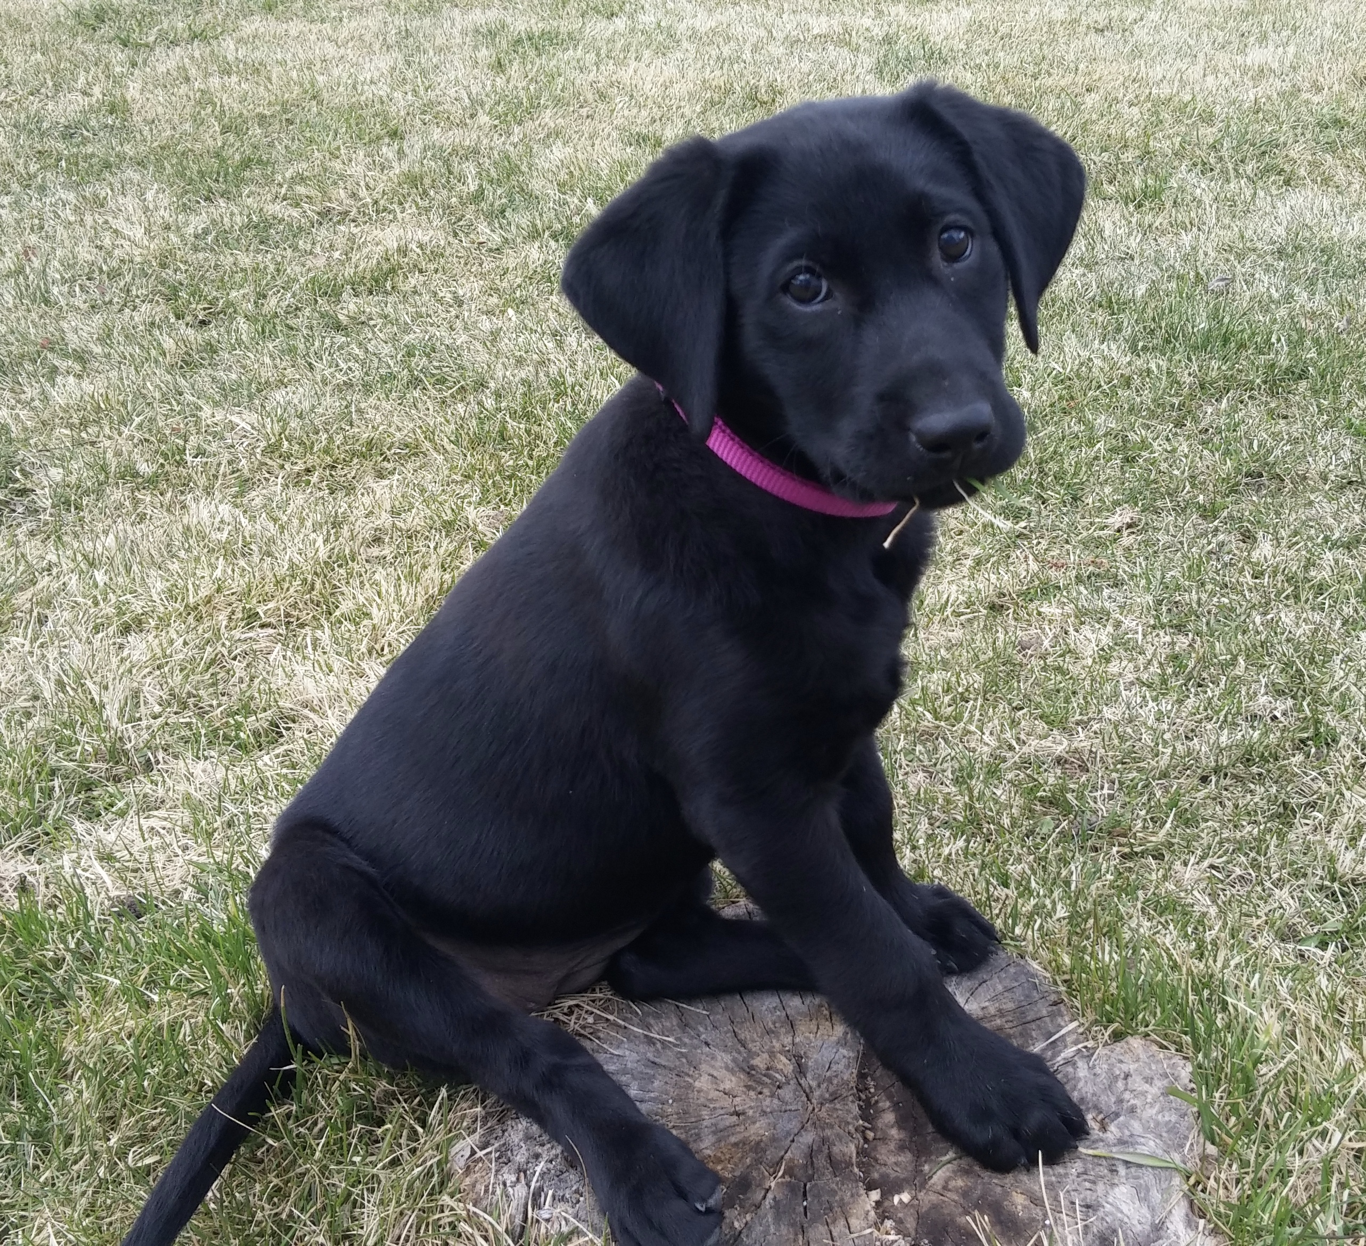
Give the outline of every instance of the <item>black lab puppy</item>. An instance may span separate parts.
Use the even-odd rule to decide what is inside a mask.
[[[907,880],[893,851],[891,800],[873,735],[898,693],[909,599],[932,547],[932,513],[1016,461],[1026,433],[1001,375],[1008,290],[1032,349],[1038,300],[1067,250],[1082,204],[1085,177],[1071,148],[1032,120],[931,83],[895,96],[806,104],[713,143],[698,137],[670,150],[598,217],[568,255],[562,288],[590,326],[640,372],[584,428],[525,512],[456,586],[432,621],[395,663],[281,818],[249,904],[276,1003],[260,1037],[175,1157],[126,1241],[144,1246],[173,1239],[223,1166],[297,1049],[346,1050],[353,1032],[379,1061],[472,1081],[518,1108],[581,1159],[621,1246],[700,1246],[720,1237],[721,1182],[678,1139],[646,1118],[575,1039],[528,1012],[602,977],[636,999],[782,987],[820,990],[916,1094],[939,1130],[983,1164],[1002,1170],[1066,1152],[1087,1126],[1046,1065],[970,1020],[940,979],[988,956],[995,930],[956,894]],[[707,906],[709,864],[719,857],[764,910],[767,922],[724,920]]]

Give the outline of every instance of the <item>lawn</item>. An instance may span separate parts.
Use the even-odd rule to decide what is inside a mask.
[[[1214,1163],[1191,1180],[1197,1203],[1238,1244],[1366,1237],[1366,28],[1356,0],[990,0],[896,4],[859,0],[511,0],[493,7],[352,0],[0,0],[0,1241],[114,1243],[189,1123],[239,1057],[268,999],[243,900],[276,813],[450,585],[528,499],[575,430],[628,373],[577,322],[555,287],[563,251],[591,216],[667,144],[696,131],[716,135],[806,97],[893,90],[928,74],[1034,113],[1077,145],[1092,180],[1080,236],[1042,310],[1040,358],[1012,346],[1010,378],[1031,420],[1031,449],[980,509],[951,512],[908,646],[909,688],[882,733],[906,865],[964,891],[1057,980],[1096,1033],[1145,1035],[1191,1058]],[[209,1242],[504,1242],[465,1207],[450,1156],[484,1107],[475,1094],[339,1059],[315,1066],[234,1162],[185,1240]]]

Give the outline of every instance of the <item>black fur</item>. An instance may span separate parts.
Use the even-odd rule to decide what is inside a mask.
[[[720,1236],[719,1180],[675,1138],[646,1119],[575,1039],[526,1011],[600,975],[636,998],[779,987],[817,987],[918,1095],[936,1126],[978,1160],[1000,1170],[1065,1152],[1086,1122],[1042,1061],[981,1028],[952,1000],[939,975],[978,965],[995,941],[994,928],[957,895],[907,880],[893,852],[891,799],[872,734],[898,694],[909,599],[930,555],[933,510],[1011,465],[1024,445],[1024,420],[1001,379],[1008,288],[1032,347],[1038,299],[1064,254],[1080,211],[1085,179],[1071,148],[1030,119],[927,83],[898,96],[807,104],[716,142],[696,138],[668,152],[600,215],[568,255],[563,289],[591,327],[642,371],[587,424],[524,513],[466,576],[387,674],[283,816],[249,901],[260,948],[300,1046],[345,1048],[351,1026],[377,1059],[474,1081],[526,1113],[582,1159],[621,1246],[701,1246]],[[850,497],[905,503],[883,519],[837,519],[796,508],[743,480],[702,444],[714,410],[763,454]],[[206,1114],[159,1184],[129,1241],[169,1243],[240,1135],[201,1139]],[[706,906],[710,861],[721,858],[767,915],[764,922],[725,921]],[[230,1083],[266,1085],[284,1033],[275,1019]],[[263,1090],[230,1101],[237,1119],[265,1102]],[[883,542],[914,501],[921,507],[888,551]],[[657,380],[688,414],[692,434],[654,387]],[[799,304],[796,289],[828,296]]]
[[[273,1008],[252,1047],[211,1103],[199,1117],[159,1181],[124,1241],[126,1246],[142,1246],[171,1241],[186,1224],[249,1131],[246,1120],[262,1113],[272,1095],[288,1092],[296,1072],[285,1026],[278,1008]]]

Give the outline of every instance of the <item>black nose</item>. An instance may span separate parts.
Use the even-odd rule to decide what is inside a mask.
[[[981,402],[962,407],[931,412],[914,417],[911,422],[910,430],[913,440],[929,455],[938,460],[961,458],[986,446],[994,432],[995,421],[989,404]]]

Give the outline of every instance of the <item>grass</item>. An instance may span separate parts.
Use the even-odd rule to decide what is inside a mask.
[[[872,0],[510,0],[495,7],[350,0],[0,0],[0,1240],[39,1243],[115,1242],[184,1130],[238,1057],[267,998],[242,900],[274,815],[452,582],[534,491],[569,437],[625,375],[556,296],[557,265],[576,231],[663,146],[696,130],[715,135],[806,97],[895,89],[926,73],[1034,112],[1077,144],[1093,179],[1080,239],[1043,307],[1043,355],[1009,362],[1033,430],[1027,458],[977,511],[952,513],[909,647],[914,674],[883,735],[906,863],[967,893],[1054,976],[1095,1029],[1150,1036],[1192,1059],[1202,1119],[1220,1157],[1192,1186],[1200,1205],[1237,1244],[1366,1237],[1366,336],[1366,29],[1354,0],[1175,0],[873,4]],[[501,1241],[464,1207],[450,1155],[485,1104],[359,1062],[314,1067],[219,1184],[187,1240],[398,1243]]]

